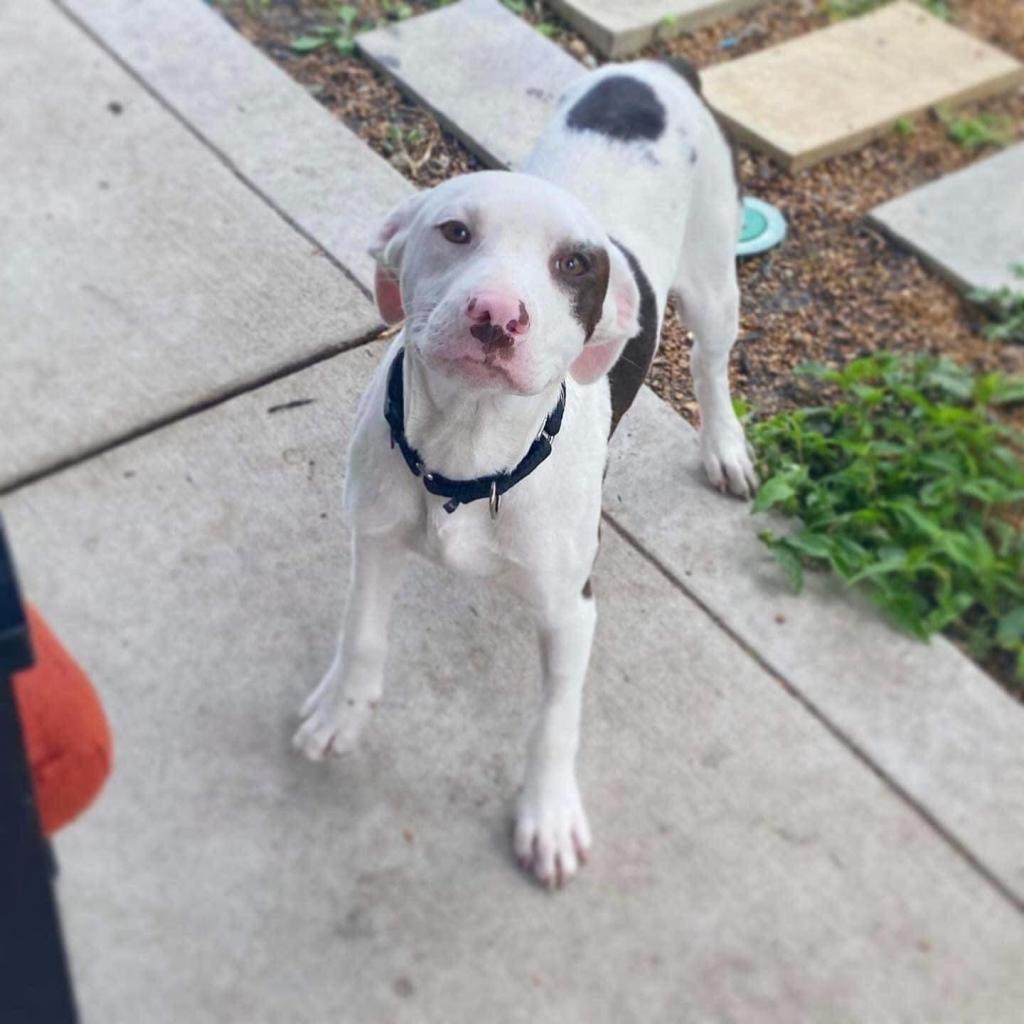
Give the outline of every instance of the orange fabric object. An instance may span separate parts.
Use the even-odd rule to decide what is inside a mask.
[[[49,836],[79,815],[98,794],[111,770],[113,749],[111,732],[97,694],[83,671],[65,649],[34,608],[28,607],[28,618],[36,659],[35,666],[14,676],[14,693],[19,713],[43,831]]]

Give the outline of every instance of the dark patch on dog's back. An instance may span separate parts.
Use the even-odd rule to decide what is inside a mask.
[[[740,179],[738,150],[734,139],[719,116],[709,105],[703,95],[699,73],[695,67],[683,58],[677,57],[665,58],[666,64],[689,84],[712,116],[729,149],[736,186],[738,195],[742,198],[743,191]],[[691,158],[691,162],[695,161],[695,151]]]
[[[658,140],[664,132],[666,125],[665,109],[652,88],[645,83],[627,75],[613,75],[603,79],[581,97],[569,111],[566,121],[568,128],[579,131],[592,131],[623,142]]]
[[[627,248],[613,239],[614,243],[625,257],[636,282],[640,298],[638,333],[627,342],[618,360],[609,372],[612,411],[609,438],[613,435],[620,419],[632,404],[644,381],[657,349],[659,338],[659,330],[657,301],[651,285],[635,257]]]

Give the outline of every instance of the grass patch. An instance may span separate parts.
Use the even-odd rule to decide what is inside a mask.
[[[968,299],[984,307],[992,321],[984,327],[984,333],[987,337],[1000,341],[1024,344],[1024,287],[1017,289],[1006,286],[999,289],[976,289],[968,292]],[[1024,263],[1018,263],[1011,268],[1015,276],[1024,282]]]
[[[782,536],[767,532],[761,535],[797,591],[803,586],[805,566],[829,568],[849,584],[859,584],[893,623],[922,640],[942,629],[964,644],[977,660],[1005,668],[1009,684],[1024,690],[1024,435],[999,420],[997,406],[1024,400],[1024,378],[1006,378],[996,374],[976,376],[947,359],[878,354],[856,360],[839,371],[811,365],[799,371],[831,386],[838,394],[834,404],[784,413],[751,425],[750,434],[759,452],[763,482],[754,510],[774,509],[800,519],[801,524]]]

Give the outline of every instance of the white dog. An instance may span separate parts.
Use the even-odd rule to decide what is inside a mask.
[[[584,862],[592,841],[575,776],[582,691],[597,617],[589,578],[597,552],[602,483],[609,435],[638,390],[656,350],[667,294],[673,291],[696,338],[691,360],[702,416],[701,453],[711,483],[746,497],[757,487],[749,450],[729,398],[726,363],[739,326],[734,254],[740,219],[738,189],[728,143],[697,92],[694,74],[649,61],[602,68],[570,89],[523,173],[481,172],[454,179],[405,201],[387,218],[377,241],[376,301],[386,321],[405,321],[360,403],[350,459],[344,505],[353,533],[353,572],[339,647],[329,670],[304,705],[295,744],[312,759],[350,752],[382,693],[389,611],[408,551],[414,551],[462,572],[501,580],[524,598],[539,624],[544,696],[529,745],[524,784],[518,802],[513,846],[521,863],[547,885],[561,884]]]

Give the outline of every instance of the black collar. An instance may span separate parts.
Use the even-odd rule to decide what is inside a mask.
[[[391,445],[399,448],[411,472],[416,476],[422,476],[426,491],[449,499],[443,507],[450,514],[460,505],[483,499],[489,499],[492,518],[496,518],[501,495],[532,473],[552,452],[551,440],[559,433],[565,407],[566,389],[563,381],[558,402],[548,417],[541,431],[522,460],[510,471],[468,480],[453,480],[436,473],[427,472],[419,453],[409,444],[405,435],[403,366],[405,349],[399,349],[390,367],[384,413],[391,430]]]

